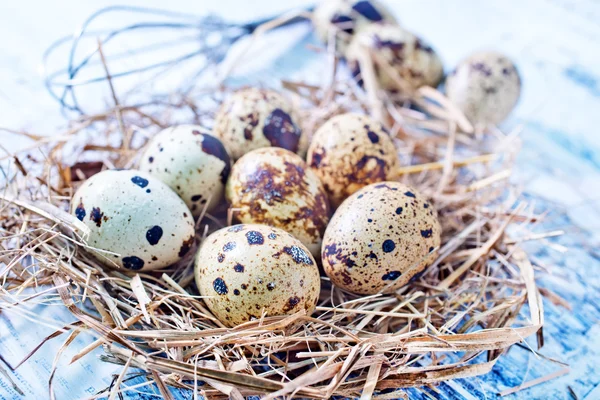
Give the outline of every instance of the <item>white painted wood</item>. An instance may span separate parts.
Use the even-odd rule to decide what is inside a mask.
[[[529,249],[536,261],[550,272],[538,271],[538,283],[564,298],[573,306],[571,311],[545,302],[546,318],[545,336],[546,344],[540,353],[570,364],[571,373],[508,398],[569,399],[568,386],[581,398],[600,399],[600,326],[600,179],[600,2],[592,0],[388,0],[401,23],[424,37],[437,49],[448,69],[473,50],[491,48],[503,51],[516,61],[524,81],[523,95],[516,111],[505,125],[507,129],[524,124],[524,145],[517,180],[542,209],[550,211],[549,219],[535,231],[566,229],[568,235],[551,241],[567,246],[569,250],[565,255],[543,245],[532,245]],[[0,125],[50,134],[67,121],[58,112],[57,104],[47,95],[37,72],[41,54],[54,38],[73,31],[93,10],[117,2],[105,0],[63,0],[59,1],[25,0],[17,2],[0,1]],[[439,386],[438,390],[446,399],[493,398],[500,391],[563,368],[515,346],[497,365],[491,374],[471,380],[461,380]],[[10,311],[0,313],[0,354],[12,363],[16,362],[56,326],[71,319],[56,307],[34,309],[29,316]],[[282,76],[293,76],[315,81],[316,60],[309,57],[304,45],[315,38],[305,38],[306,28],[299,27],[270,38],[254,54],[268,54],[278,42],[295,50],[281,58],[257,57],[253,60],[272,62],[271,73],[265,75],[260,62],[250,63],[239,75],[268,82]],[[303,0],[280,2],[265,0],[171,1],[145,0],[125,3],[184,10],[197,15],[211,10],[237,22],[265,16],[310,3]],[[71,399],[95,392],[109,383],[112,366],[97,361],[91,356],[69,367],[66,360],[93,338],[83,334],[62,358],[56,382],[57,399]],[[26,398],[45,398],[47,391],[46,381],[54,352],[64,339],[54,339],[12,376],[19,386],[28,390]],[[18,399],[4,376],[0,374],[0,399]],[[0,132],[0,143],[12,150],[25,146],[11,135]],[[40,375],[38,380],[25,379],[26,369]],[[420,398],[418,392],[410,390],[411,397]]]

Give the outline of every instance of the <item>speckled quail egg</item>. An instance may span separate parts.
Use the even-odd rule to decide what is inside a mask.
[[[515,106],[519,98],[521,89],[521,79],[515,66],[510,59],[501,54],[493,52],[478,52],[463,60],[446,79],[446,92],[449,99],[464,112],[466,117],[473,123],[478,125],[499,124],[508,116]]]
[[[234,165],[226,187],[226,197],[235,210],[234,217],[242,223],[258,223],[278,227],[294,235],[316,256],[319,252],[323,233],[329,220],[329,201],[320,180],[299,156],[285,149],[270,147],[255,150],[243,156]]]
[[[88,179],[75,193],[72,200],[71,212],[91,230],[87,244],[93,248],[113,252],[119,255],[115,255],[93,250],[92,254],[105,265],[122,267],[131,270],[153,270],[173,264],[182,258],[189,250],[193,244],[195,234],[194,223],[191,213],[183,201],[165,183],[143,172],[132,170],[108,170],[99,173]]]
[[[320,287],[320,276],[314,259],[302,243],[284,230],[262,225],[247,224],[228,227],[215,232],[204,240],[196,256],[195,273],[196,282],[201,295],[206,296],[204,300],[216,318],[229,327],[260,318],[264,313],[268,316],[275,316],[292,314],[304,309],[309,316],[314,310],[319,297]]]
[[[366,27],[357,33],[348,47],[345,54],[350,68],[353,75],[362,86],[362,80],[359,59],[365,50],[374,52],[389,64],[408,85],[413,90],[425,85],[436,87],[443,77],[443,66],[438,56],[432,48],[422,40],[408,31],[398,26],[385,24],[373,24]],[[385,68],[374,63],[373,67],[380,87],[385,90],[398,90],[399,88],[389,72]]]
[[[319,177],[329,195],[332,204],[337,206],[347,197],[361,188],[369,184],[388,180],[393,177],[398,161],[396,149],[392,139],[384,127],[378,122],[365,115],[349,113],[336,116],[330,119],[315,132],[309,148],[307,163]]]
[[[312,19],[316,34],[323,42],[327,41],[331,29],[336,28],[347,35],[338,35],[339,41],[340,49],[344,49],[345,45],[351,38],[353,34],[368,25],[375,23],[386,23],[395,24],[396,20],[389,10],[377,0],[323,0],[316,8],[312,15]]]
[[[335,285],[348,291],[361,294],[389,293],[394,291],[408,283],[434,261],[440,242],[441,228],[437,218],[437,214],[432,205],[414,189],[398,182],[384,182],[370,185],[359,190],[342,203],[332,218],[324,236],[322,251],[323,268]]]
[[[296,153],[305,152],[308,145],[307,138],[302,133],[290,102],[280,94],[272,90],[253,88],[244,88],[235,92],[223,102],[215,118],[214,129],[214,134],[220,138],[234,159],[238,159],[246,153],[254,149],[273,146],[284,148]]]
[[[182,125],[165,129],[152,138],[140,160],[140,170],[144,171],[159,179],[173,189],[184,201],[194,216],[199,216],[204,208],[210,212],[222,199],[224,189],[231,167],[230,157],[220,140],[213,136],[205,129],[199,126],[191,125]]]

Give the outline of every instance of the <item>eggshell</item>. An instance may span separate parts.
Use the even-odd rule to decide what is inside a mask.
[[[280,148],[271,147],[254,150],[242,157],[234,165],[226,189],[226,196],[234,210],[234,218],[243,223],[258,223],[281,228],[297,237],[313,254],[318,255],[323,233],[329,220],[329,203],[322,184],[314,173],[298,155]]]
[[[446,83],[446,91],[448,98],[464,112],[466,117],[473,123],[483,125],[492,124],[496,125],[503,121],[510,113],[517,103],[520,96],[521,86],[521,80],[518,72],[512,61],[503,55],[495,52],[478,52],[463,60],[447,78]]]
[[[347,291],[362,294],[390,293],[407,284],[435,260],[440,242],[441,229],[435,209],[422,195],[412,188],[397,182],[384,182],[367,186],[352,195],[338,208],[326,230],[323,242],[322,253],[323,269],[335,285]]]
[[[191,213],[183,201],[166,185],[157,179],[141,171],[129,170],[107,170],[92,176],[78,189],[72,199],[71,212],[91,230],[86,242],[91,247],[116,253],[118,256],[97,251],[91,253],[104,264],[134,270],[153,270],[173,264],[182,258],[189,250],[193,244],[195,235],[194,223]]]
[[[366,26],[376,23],[384,23],[397,24],[396,19],[388,9],[380,2],[376,0],[324,0],[318,4],[312,15],[312,19],[316,34],[323,42],[327,42],[331,30],[336,28],[345,34],[338,34],[338,42],[340,50],[344,49],[345,45],[352,37],[357,32]]]
[[[289,315],[305,309],[308,316],[314,311],[320,293],[320,276],[314,259],[300,241],[288,233],[276,228],[250,224],[232,226],[215,232],[204,240],[196,256],[195,273],[196,282],[201,295],[206,296],[204,300],[214,316],[224,324],[231,327],[259,318],[264,314],[268,316]]]
[[[397,152],[393,140],[382,124],[364,115],[348,113],[336,116],[330,119],[315,132],[308,153],[307,163],[321,180],[333,204],[337,206],[347,197],[366,185],[391,179],[394,175],[398,162]]]
[[[392,25],[372,24],[359,31],[354,37],[347,49],[346,56],[349,67],[359,84],[363,84],[359,62],[360,56],[365,50],[374,52],[389,64],[413,90],[425,85],[436,87],[443,77],[443,66],[438,56],[432,48],[422,40],[408,31],[398,26]],[[398,86],[388,71],[374,63],[373,67],[380,87],[385,90],[398,90]]]
[[[307,138],[303,137],[298,121],[291,104],[287,99],[275,91],[255,88],[245,88],[235,92],[223,102],[215,118],[214,133],[224,144],[234,159],[238,159],[247,152],[255,149],[272,146],[284,148],[296,153],[306,152]]]
[[[140,169],[159,179],[173,189],[184,201],[194,216],[199,216],[205,207],[207,212],[212,211],[223,199],[224,188],[231,168],[230,158],[223,144],[202,127],[193,125],[181,125],[165,129],[152,138],[141,158]]]

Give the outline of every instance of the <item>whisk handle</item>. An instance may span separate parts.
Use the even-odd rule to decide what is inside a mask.
[[[249,33],[253,33],[258,27],[279,17],[279,16],[274,16],[265,18],[242,24],[242,28]],[[303,16],[297,16],[292,18],[278,26],[275,29],[296,24],[302,22],[309,20]],[[305,11],[311,13],[314,9],[314,7],[310,7],[305,9]]]

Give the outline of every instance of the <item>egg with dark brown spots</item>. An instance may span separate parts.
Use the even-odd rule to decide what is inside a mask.
[[[315,310],[320,290],[320,276],[314,259],[306,247],[298,240],[283,230],[263,225],[245,224],[221,229],[204,239],[196,257],[195,268],[195,278],[200,293],[214,316],[224,324],[231,327],[266,316],[276,316],[293,314],[304,310],[308,316]]]
[[[296,153],[305,153],[308,144],[307,139],[302,133],[292,105],[288,100],[276,91],[256,88],[244,88],[233,93],[222,104],[215,118],[214,133],[225,145],[234,159],[238,159],[246,153],[255,149],[272,146],[286,149]]]
[[[298,238],[314,255],[318,256],[323,233],[329,220],[329,202],[322,184],[316,175],[299,156],[285,149],[270,147],[255,150],[245,155],[234,164],[226,189],[226,197],[233,210],[233,215],[236,220],[243,223],[256,223],[268,225],[283,229]]]
[[[398,163],[397,153],[393,140],[382,124],[365,115],[348,113],[336,116],[330,119],[315,132],[307,156],[307,162],[311,169],[317,174],[324,186],[334,207],[338,205],[351,194],[369,184],[389,180],[394,176]]]
[[[152,270],[168,266],[178,261],[188,253],[194,243],[195,233],[194,222],[190,211],[182,200],[166,184],[146,173],[134,170],[107,170],[92,176],[73,195],[70,212],[90,229],[89,237],[83,237],[93,256],[106,265],[131,270]]]
[[[397,83],[395,76],[400,77],[408,90],[415,89],[425,85],[435,87],[439,84],[443,76],[443,67],[440,59],[432,47],[420,38],[399,26],[391,25],[372,24],[357,33],[348,47],[345,53],[350,70],[359,84],[364,84],[359,61],[363,54],[372,53],[379,57],[371,57],[375,61],[380,60],[386,63],[381,65],[374,61],[373,66],[379,87],[385,90],[397,91],[403,88]]]
[[[208,213],[223,201],[224,188],[231,168],[231,161],[228,153],[219,139],[211,135],[209,131],[199,126],[193,125],[181,125],[165,129],[152,138],[141,158],[140,169],[159,179],[173,189],[184,201],[194,216],[199,216],[205,208]]]
[[[345,200],[335,213],[325,233],[322,249],[323,269],[335,285],[350,292],[361,294],[390,293],[407,284],[435,260],[441,240],[441,229],[434,206],[413,188],[397,182],[383,182],[366,186]]]
[[[326,43],[332,30],[337,34],[338,44],[342,50],[356,32],[370,24],[379,23],[386,23],[395,24],[396,20],[390,11],[380,2],[376,0],[322,0],[315,9],[312,15],[312,20],[317,36]]]
[[[521,88],[521,80],[518,72],[512,61],[504,55],[494,52],[478,52],[463,60],[446,79],[446,92],[449,99],[464,112],[465,116],[475,125],[498,124],[504,120],[514,108],[520,96]]]

